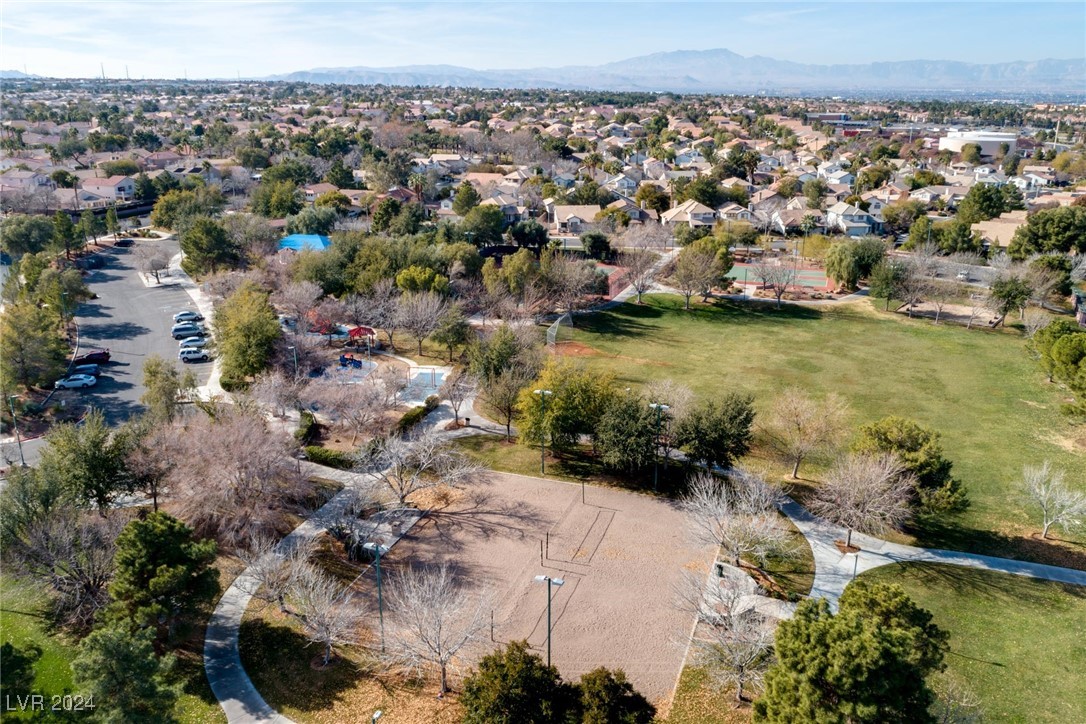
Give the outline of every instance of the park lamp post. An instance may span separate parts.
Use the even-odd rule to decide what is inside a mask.
[[[378,597],[380,629],[381,643],[381,651],[385,653],[385,631],[383,619],[383,606],[382,583],[381,570],[380,563],[382,554],[388,551],[388,547],[372,542],[364,544],[364,549],[375,552],[377,589]]]
[[[26,468],[27,466],[23,452],[23,448],[20,433],[17,424],[14,402],[17,396],[15,394],[8,397],[12,416],[12,422],[20,457],[21,467]]]
[[[536,389],[532,393],[540,396],[542,408],[540,432],[541,438],[541,475],[545,475],[545,452],[546,398],[554,393],[550,390],[542,389]]]
[[[546,582],[547,588],[547,666],[551,666],[551,642],[552,620],[552,586],[559,587],[564,585],[564,579],[558,578],[554,578],[544,575],[538,575],[533,579],[537,582]]]
[[[651,403],[650,407],[656,410],[656,424],[654,440],[654,492],[658,492],[658,479],[659,455],[658,453],[662,413],[671,410],[668,405],[657,403]]]
[[[298,358],[296,346],[289,346],[287,349],[293,352],[294,371],[294,376],[295,380],[297,380],[299,372]]]

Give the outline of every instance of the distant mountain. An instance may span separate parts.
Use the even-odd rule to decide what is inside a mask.
[[[675,92],[844,91],[984,91],[1086,94],[1086,59],[1021,61],[993,64],[977,64],[940,60],[920,60],[841,65],[805,64],[759,56],[745,57],[724,49],[662,52],[596,66],[575,66],[506,70],[480,70],[448,65],[423,65],[380,68],[366,67],[318,68],[270,77],[266,79],[319,83],[517,88],[565,88],[577,90],[671,91]]]
[[[40,76],[29,74],[16,70],[0,70],[0,79],[20,79],[39,78]]]

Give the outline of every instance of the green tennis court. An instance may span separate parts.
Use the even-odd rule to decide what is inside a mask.
[[[829,289],[829,282],[823,269],[799,268],[796,274],[795,285],[820,290]],[[733,278],[740,283],[757,283],[753,265],[741,263],[734,265],[726,275]]]

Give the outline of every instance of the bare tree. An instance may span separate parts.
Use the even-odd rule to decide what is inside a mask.
[[[619,238],[616,246],[627,249],[654,250],[663,251],[671,242],[673,237],[667,227],[653,223],[647,224],[631,224]]]
[[[398,312],[399,308],[398,303],[399,291],[392,279],[382,279],[376,283],[371,291],[363,297],[365,303],[361,306],[366,310],[362,318],[364,324],[383,330],[387,336],[390,351],[394,352],[394,334],[398,327],[399,321]]]
[[[288,410],[296,409],[300,403],[301,393],[306,384],[296,377],[289,378],[279,370],[272,370],[258,376],[249,389],[250,396],[257,402],[268,407],[274,416],[281,418],[285,417]]]
[[[722,687],[735,687],[737,705],[743,703],[746,687],[758,687],[771,661],[775,625],[752,608],[752,596],[758,592],[757,587],[744,572],[732,568],[721,577],[712,576],[707,582],[703,576],[692,573],[685,573],[678,590],[679,604],[682,609],[694,615],[697,622],[691,643],[693,658],[697,665],[705,667],[711,677]]]
[[[132,480],[134,489],[148,496],[151,500],[154,512],[158,510],[159,499],[166,496],[171,490],[171,474],[176,464],[183,446],[177,437],[177,430],[172,424],[161,422],[151,427],[137,426],[130,440],[125,459],[125,467]]]
[[[1073,282],[1081,282],[1086,280],[1086,254],[1079,254],[1072,260],[1073,264],[1072,268],[1070,272],[1070,277]]]
[[[714,255],[696,251],[690,247],[680,253],[676,262],[670,281],[680,292],[685,300],[685,309],[690,310],[690,299],[694,294],[705,293],[711,289],[720,276],[721,272],[719,263]]]
[[[290,435],[278,430],[268,429],[262,416],[255,411],[231,406],[219,406],[212,416],[193,417],[177,435],[182,444],[170,476],[178,506],[178,514],[203,535],[212,535],[228,546],[236,546],[258,532],[272,529],[290,502],[298,498],[305,487],[293,456],[298,445]]]
[[[436,293],[423,293],[407,294],[400,297],[398,303],[396,317],[398,322],[396,326],[406,331],[417,340],[417,352],[421,357],[423,341],[437,330],[441,323],[441,319],[446,309],[446,305],[443,299]]]
[[[478,398],[492,410],[498,414],[499,422],[506,427],[506,440],[511,439],[511,423],[517,413],[518,408],[519,392],[532,380],[532,376],[518,367],[503,370],[482,388]]]
[[[278,605],[281,612],[288,612],[286,598],[299,574],[307,563],[312,553],[312,539],[303,538],[286,545],[286,541],[279,543],[269,535],[261,533],[251,537],[247,546],[238,551],[238,557],[247,565],[246,572],[256,580],[256,588],[249,593],[260,600]]]
[[[928,299],[935,309],[936,313],[933,321],[934,325],[939,323],[944,308],[955,298],[957,291],[953,286],[943,283],[932,283],[929,288]]]
[[[685,385],[670,379],[651,381],[645,388],[645,396],[648,402],[667,406],[667,412],[661,411],[661,418],[664,428],[659,438],[659,442],[666,466],[671,457],[672,441],[671,431],[672,427],[685,417],[694,402],[694,395],[692,390]]]
[[[89,629],[100,611],[109,603],[108,587],[115,569],[114,562],[115,541],[127,519],[116,513],[105,517],[68,507],[50,508],[42,507],[43,501],[37,496],[24,496],[23,479],[17,474],[9,478],[5,492],[5,555],[9,565],[8,570],[27,577],[52,592],[52,607],[57,619],[80,631]]]
[[[458,368],[446,377],[439,391],[439,395],[442,399],[447,400],[454,411],[454,422],[459,425],[459,413],[464,402],[474,396],[478,388],[478,381],[472,374]]]
[[[311,565],[304,565],[299,568],[289,589],[288,598],[297,614],[307,639],[323,647],[323,666],[330,663],[333,646],[353,645],[359,643],[367,612],[361,601],[351,595],[350,588]]]
[[[1024,271],[1023,275],[1032,290],[1030,301],[1040,307],[1044,308],[1053,292],[1063,281],[1063,276],[1060,272],[1046,267],[1034,266],[1029,266]]]
[[[316,307],[323,294],[321,287],[315,283],[310,281],[293,282],[274,295],[272,299],[275,306],[283,310],[285,314],[292,318],[298,326],[300,332],[307,332],[307,326],[311,321],[310,314]]]
[[[618,264],[626,269],[628,281],[637,294],[637,303],[642,304],[642,295],[652,288],[658,273],[657,264],[660,258],[651,252],[639,249],[624,252],[619,256]]]
[[[926,272],[925,262],[922,258],[919,262],[915,256],[905,265],[905,271],[899,287],[901,296],[907,309],[908,316],[912,317],[915,306],[922,302],[931,291],[933,286],[932,278]]]
[[[767,287],[771,287],[776,300],[776,306],[780,309],[782,297],[786,293],[788,286],[795,283],[796,275],[796,267],[787,260],[779,258],[769,259],[763,255],[753,266],[753,274],[755,278],[762,282],[763,289]]]
[[[743,556],[753,557],[761,566],[770,554],[786,554],[790,552],[790,535],[782,523],[776,509],[782,499],[782,493],[759,476],[739,468],[730,474],[727,481],[707,472],[697,473],[690,482],[682,502],[692,534],[698,541],[722,547],[735,566],[741,566]]]
[[[372,374],[360,382],[346,371],[338,371],[325,375],[319,380],[307,386],[304,400],[310,408],[315,404],[322,414],[348,428],[352,433],[351,445],[355,444],[359,434],[376,425],[386,412],[395,407],[396,389],[390,396],[383,380],[375,379]]]
[[[800,466],[809,456],[828,449],[839,443],[846,431],[848,408],[844,400],[834,393],[830,393],[823,401],[817,401],[798,388],[789,388],[778,397],[771,408],[766,428],[771,443],[792,465],[792,478],[797,480]]]
[[[1053,526],[1059,526],[1066,532],[1072,531],[1081,526],[1086,515],[1086,493],[1069,489],[1064,482],[1064,475],[1062,471],[1054,470],[1047,459],[1041,466],[1025,466],[1023,470],[1023,483],[1027,496],[1041,510],[1043,518],[1042,539],[1047,539],[1049,531]]]
[[[951,680],[937,689],[936,694],[936,700],[933,710],[937,724],[980,724],[984,718],[979,699],[976,695],[964,685],[955,680]]]
[[[450,441],[444,439],[433,429],[427,428],[408,437],[391,436],[378,440],[371,451],[363,451],[360,455],[360,465],[374,473],[377,479],[394,494],[400,507],[405,506],[408,498],[416,492],[445,485],[456,486],[469,483],[479,478],[483,473],[483,469],[455,448]]]
[[[136,247],[136,257],[139,270],[144,273],[153,275],[157,284],[161,282],[161,275],[164,270],[168,273],[169,260],[164,251],[152,245],[141,245]]]
[[[1049,325],[1053,319],[1051,315],[1041,309],[1031,308],[1026,310],[1023,316],[1023,324],[1025,333],[1028,340],[1032,340],[1037,333]]]
[[[545,277],[550,296],[554,301],[557,309],[570,312],[572,325],[573,315],[584,304],[585,296],[592,291],[596,276],[593,265],[583,260],[574,258],[557,252],[546,266]]]
[[[989,295],[985,292],[976,292],[970,294],[970,315],[967,324],[967,329],[970,329],[982,313],[991,311],[992,301]]]
[[[448,670],[458,653],[482,632],[486,623],[483,613],[485,608],[480,601],[473,602],[467,592],[458,585],[447,565],[424,569],[409,568],[391,579],[387,589],[390,609],[393,614],[393,627],[389,649],[392,660],[409,669],[420,673],[436,667],[440,676],[440,696],[448,692]]]
[[[894,454],[851,454],[840,460],[829,472],[824,482],[816,491],[810,507],[813,512],[849,530],[845,544],[850,547],[852,530],[875,534],[898,528],[910,517],[909,504],[916,486],[915,478],[908,472],[900,459]]]

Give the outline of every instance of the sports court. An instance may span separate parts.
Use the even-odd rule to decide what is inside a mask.
[[[675,591],[685,569],[707,574],[713,551],[688,540],[681,513],[673,502],[614,489],[586,487],[584,504],[580,485],[494,472],[488,480],[423,520],[386,556],[389,569],[409,561],[415,565],[449,563],[463,582],[493,603],[494,643],[489,640],[489,629],[472,654],[473,659],[511,640],[526,639],[541,656],[546,657],[547,585],[533,580],[538,574],[563,579],[565,584],[552,590],[553,662],[568,681],[599,666],[624,669],[635,688],[659,706],[668,704],[678,678],[693,620],[675,606]]]
[[[801,266],[797,268],[795,282],[792,286],[799,286],[813,290],[826,291],[830,289],[829,281],[823,269],[815,268],[805,268]],[[736,263],[726,275],[734,278],[739,285],[755,285],[760,284],[753,265],[744,263]],[[786,258],[782,263],[790,263]]]

